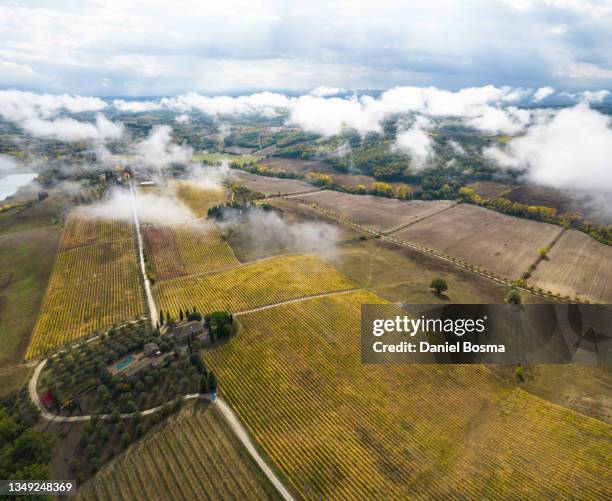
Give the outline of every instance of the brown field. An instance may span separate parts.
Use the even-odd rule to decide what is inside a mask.
[[[507,287],[448,263],[395,244],[376,239],[339,246],[335,252],[326,258],[335,268],[363,288],[368,288],[391,302],[420,304],[439,303],[503,303],[508,291]],[[446,280],[449,288],[443,295],[433,294],[429,286],[432,278],[440,277]],[[528,297],[524,297],[524,302],[528,302]]]
[[[438,253],[451,256],[508,279],[516,279],[534,263],[538,256],[538,248],[547,247],[562,230],[561,227],[505,215],[483,208],[466,204],[461,204],[400,231],[393,235],[398,239],[416,243],[433,249]]]
[[[290,172],[306,174],[310,172],[315,172],[329,174],[337,172],[329,164],[313,160],[306,160],[289,158],[275,157],[269,157],[259,162],[260,164],[268,167],[272,170],[281,170],[286,172]]]
[[[308,204],[315,204],[323,208],[342,215],[355,222],[382,232],[388,233],[453,206],[456,202],[450,201],[404,201],[368,195],[356,195],[328,190],[318,192],[297,197],[301,201]]]
[[[206,361],[219,377],[221,391],[277,468],[281,470],[299,496],[308,499],[606,499],[610,497],[610,426],[543,400],[504,383],[484,366],[369,365],[360,363],[360,304],[380,303],[381,299],[366,291],[293,303],[241,316],[244,329],[234,340],[205,354]]]
[[[158,500],[191,500],[208,499],[213,500],[248,499],[253,500],[280,499],[274,488],[265,478],[247,452],[227,427],[222,416],[213,405],[196,404],[185,408],[179,415],[171,417],[159,430],[146,437],[131,447],[123,454],[99,471],[96,476],[81,487],[78,492],[78,500],[133,500],[137,499]]]
[[[302,193],[317,190],[317,187],[304,181],[293,179],[283,179],[252,174],[234,168],[231,172],[232,181],[236,183],[246,185],[250,190],[262,193],[267,196],[274,195],[278,195]]]
[[[187,224],[144,226],[143,233],[147,256],[153,268],[156,280],[164,280],[192,274],[197,274],[235,266],[239,263],[226,241],[222,239],[221,231],[212,224],[191,225]]]
[[[595,302],[612,303],[612,248],[596,241],[583,233],[573,230],[568,230],[560,238],[550,251],[547,258],[540,262],[528,282],[544,290],[565,296],[585,298]]]
[[[512,187],[502,183],[491,181],[479,181],[467,185],[467,187],[473,189],[475,193],[481,196],[488,198],[497,198],[502,196],[510,191]]]
[[[512,201],[528,205],[537,205],[549,207],[556,209],[559,214],[578,210],[577,204],[566,194],[559,190],[551,188],[528,186],[521,186],[513,189],[504,196]]]

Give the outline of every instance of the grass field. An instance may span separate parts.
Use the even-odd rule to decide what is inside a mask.
[[[33,358],[42,354],[47,350],[70,341],[90,332],[106,328],[115,323],[143,315],[145,312],[139,280],[135,245],[133,239],[122,239],[73,249],[59,253],[53,271],[44,299],[41,311],[26,354],[26,358]]]
[[[0,342],[2,346],[0,350],[0,366],[5,367],[22,359],[32,332],[54,264],[59,241],[60,227],[52,225],[46,225],[20,231],[15,231],[20,227],[15,225],[13,233],[0,235]],[[25,228],[31,228],[28,223]]]
[[[300,196],[299,200],[309,204],[315,204],[323,208],[342,215],[353,221],[381,232],[390,232],[404,226],[418,221],[450,207],[454,205],[454,201],[404,201],[368,195],[355,195],[334,191],[326,190],[321,192]]]
[[[157,281],[188,275],[214,271],[219,269],[228,268],[239,264],[230,247],[222,237],[221,231],[211,223],[187,225],[183,224],[170,226],[168,225],[146,226],[142,229],[148,258],[152,265]]]
[[[313,255],[297,254],[263,260],[239,266],[230,270],[208,274],[178,278],[157,283],[152,290],[159,308],[177,317],[180,309],[195,307],[202,312],[225,310],[232,312],[238,312],[301,297],[354,288],[355,284],[339,273],[331,266]]]
[[[359,321],[360,304],[381,302],[379,297],[360,292],[290,304],[241,316],[244,331],[233,341],[205,354],[205,359],[218,376],[222,392],[278,469],[289,479],[291,487],[306,499],[370,499],[382,497],[392,499],[489,499],[608,498],[610,494],[609,443],[611,426],[544,401],[502,382],[483,366],[364,365],[360,364]]]
[[[82,486],[77,497],[82,500],[131,500],[138,499],[161,500],[186,500],[211,499],[218,500],[241,499],[280,499],[273,487],[261,473],[248,454],[226,426],[223,419],[214,406],[198,404],[185,408],[178,416],[171,418],[161,429],[134,445],[124,454],[106,466],[90,481]]]
[[[460,204],[450,209],[397,232],[393,236],[401,240],[413,242],[432,249],[443,255],[448,255],[510,280],[517,279],[537,260],[539,247],[548,247],[557,235],[562,231],[561,227],[505,215],[483,208],[466,204]]]
[[[612,248],[596,241],[584,234],[574,230],[568,230],[560,238],[550,251],[546,259],[541,261],[529,280],[529,284],[563,296],[578,297],[601,303],[612,303]]]
[[[252,174],[244,171],[233,169],[231,172],[231,180],[235,183],[247,186],[250,190],[261,193],[267,196],[284,195],[307,192],[317,190],[317,187],[304,181],[293,179],[283,179]]]
[[[13,365],[8,367],[0,366],[0,398],[23,387],[27,382],[35,367],[29,367],[25,365]]]
[[[181,201],[184,202],[197,217],[205,217],[209,208],[225,202],[229,196],[225,189],[218,189],[208,188],[199,183],[187,181],[179,181],[172,184]]]

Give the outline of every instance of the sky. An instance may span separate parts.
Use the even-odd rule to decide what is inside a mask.
[[[95,96],[172,96],[192,91],[207,94],[240,94],[263,90],[302,93],[321,86],[349,89],[387,89],[397,86],[433,86],[450,90],[487,85],[538,88],[549,86],[568,93],[612,88],[612,0],[489,0],[339,1],[237,0],[164,2],[155,0],[0,1],[0,89],[16,89],[55,94],[70,93]]]

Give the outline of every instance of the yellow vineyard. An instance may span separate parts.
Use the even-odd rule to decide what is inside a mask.
[[[108,231],[107,235],[125,235],[124,230],[114,222],[106,224],[96,220],[86,221],[71,222],[62,237],[61,247],[70,249],[59,253],[46,291],[41,310],[26,355],[28,359],[36,357],[57,346],[78,338],[85,334],[109,327],[115,323],[143,315],[145,311],[142,299],[134,239],[130,237],[99,243],[82,244],[90,240],[88,236],[97,232]],[[69,248],[79,242],[81,247]],[[100,235],[96,241],[105,238]]]
[[[128,450],[125,454],[105,467],[79,491],[79,500],[126,499],[172,500],[179,499],[279,499],[273,488],[263,476],[228,428],[213,405],[206,408],[187,409],[171,420],[160,430]]]
[[[188,275],[203,273],[234,266],[239,264],[230,247],[222,237],[220,230],[211,223],[189,225],[184,224],[169,226],[165,225],[147,226],[143,228],[143,233],[147,256],[153,268],[157,281]]]
[[[180,309],[195,307],[200,311],[228,310],[234,312],[239,312],[262,306],[311,295],[355,288],[355,284],[338,272],[333,267],[312,255],[299,254],[263,260],[224,271],[208,274],[178,278],[157,283],[153,289],[157,305],[164,311],[176,317]]]
[[[131,224],[118,220],[114,220],[84,217],[75,212],[69,216],[65,225],[59,250],[63,251],[83,246],[105,242],[124,239],[133,238],[133,229]]]
[[[241,316],[244,331],[231,342],[205,354],[205,360],[218,376],[222,392],[277,468],[284,473],[292,488],[306,499],[371,499],[383,496],[389,499],[540,499],[561,498],[606,499],[612,479],[609,467],[609,426],[503,384],[483,366],[362,365],[360,361],[359,326],[360,304],[383,302],[379,297],[363,291],[280,306]]]
[[[197,217],[205,217],[209,208],[222,203],[226,201],[228,192],[224,189],[216,189],[212,188],[208,189],[195,182],[183,181],[173,183],[178,196],[190,209]]]

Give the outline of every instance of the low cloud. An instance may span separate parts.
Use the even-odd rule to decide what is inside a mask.
[[[127,101],[119,99],[113,100],[113,107],[120,111],[124,112],[133,113],[138,113],[158,110],[163,108],[160,103],[149,101]]]
[[[159,224],[172,224],[186,222],[197,218],[186,205],[173,196],[152,194],[138,191],[135,196],[135,201],[140,221],[144,223]],[[95,204],[87,206],[82,209],[88,216],[115,219],[119,219],[129,222],[133,222],[133,205],[132,196],[129,190],[124,188],[113,188],[105,199]]]
[[[560,95],[574,101],[592,103],[600,103],[604,101],[611,93],[607,90],[602,90],[604,89],[596,91],[586,91],[574,93],[566,92],[562,92]]]
[[[254,250],[263,250],[269,248],[272,242],[275,247],[288,252],[311,252],[328,253],[333,252],[340,237],[340,233],[337,227],[326,223],[313,222],[303,223],[288,223],[274,211],[267,211],[257,208],[250,213],[244,230]]]
[[[193,151],[191,147],[177,144],[173,142],[171,135],[172,127],[165,125],[155,126],[150,132],[147,138],[135,144],[133,148],[141,163],[161,169],[163,167],[173,163],[189,163],[193,155]]]
[[[47,120],[39,118],[30,118],[20,124],[22,128],[35,137],[49,138],[67,142],[82,141],[104,142],[119,139],[123,133],[123,125],[115,123],[109,120],[102,114],[98,112],[94,123],[77,121],[71,118],[59,118],[52,120]]]
[[[588,103],[582,103],[570,108],[564,109],[552,116],[542,117],[540,122],[530,127],[525,135],[512,140],[504,148],[494,147],[483,150],[484,154],[502,166],[521,169],[529,180],[535,183],[562,189],[588,190],[594,192],[612,193],[612,131],[609,117],[589,108]]]
[[[198,185],[201,189],[216,190],[220,190],[224,189],[223,184],[229,177],[231,171],[228,162],[224,161],[220,166],[193,164],[191,167],[187,180]]]
[[[398,132],[393,148],[408,154],[412,159],[411,165],[413,168],[420,169],[424,168],[429,160],[433,158],[434,154],[432,138],[428,135],[427,131],[432,125],[429,120],[419,115],[408,129]]]
[[[13,172],[16,169],[17,165],[15,161],[12,157],[5,155],[0,155],[0,176]]]
[[[347,89],[337,87],[319,86],[314,89],[310,94],[317,97],[325,97],[334,96],[343,93],[347,91]]]
[[[537,89],[532,98],[534,102],[539,102],[551,96],[555,93],[555,89],[554,88],[549,86],[544,86],[546,87],[541,87]]]

